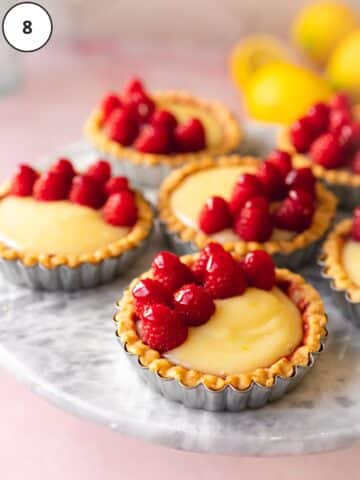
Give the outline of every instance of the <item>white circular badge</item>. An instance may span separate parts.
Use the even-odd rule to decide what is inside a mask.
[[[2,22],[2,28],[4,36],[9,45],[18,50],[24,52],[31,52],[41,49],[49,40],[51,36],[53,27],[51,17],[45,8],[38,4],[31,2],[23,2],[15,5],[10,8],[5,15]]]

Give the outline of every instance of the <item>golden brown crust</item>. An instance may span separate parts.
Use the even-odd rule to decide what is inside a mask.
[[[276,376],[288,377],[292,376],[295,367],[309,365],[311,354],[321,350],[321,339],[326,336],[326,329],[327,319],[320,296],[314,288],[305,282],[302,277],[285,269],[276,269],[277,282],[282,285],[288,285],[286,293],[298,307],[302,315],[303,321],[306,326],[302,344],[298,346],[290,356],[281,358],[269,367],[257,369],[250,373],[236,375],[220,376],[185,368],[172,362],[165,358],[157,351],[152,349],[142,341],[137,332],[134,304],[131,291],[138,279],[134,279],[118,304],[120,309],[114,318],[117,324],[117,333],[126,350],[130,353],[137,356],[139,363],[154,372],[165,378],[177,379],[184,386],[193,387],[201,383],[212,390],[220,390],[227,385],[232,385],[235,389],[246,390],[254,381],[265,387],[271,386],[274,382]],[[182,261],[190,266],[198,254],[183,256]],[[150,271],[146,273],[142,277],[151,275]]]
[[[212,238],[200,231],[194,229],[186,225],[179,220],[173,211],[171,205],[171,196],[174,191],[186,177],[198,171],[219,166],[240,165],[256,168],[261,164],[261,160],[251,157],[242,157],[235,155],[214,160],[210,158],[205,158],[200,161],[190,163],[179,169],[173,172],[166,178],[161,187],[159,194],[159,210],[160,218],[168,231],[176,234],[181,240],[193,242],[199,249],[203,248],[206,244],[212,241]],[[266,250],[269,254],[282,253],[286,254],[305,247],[320,239],[327,231],[335,214],[337,202],[337,198],[322,185],[317,185],[317,198],[318,204],[311,227],[289,240],[270,240],[264,243],[239,241],[235,242],[228,242],[224,246],[228,251],[233,251],[240,256],[251,250],[258,249]]]
[[[163,164],[175,167],[190,161],[199,159],[205,155],[216,155],[229,153],[235,149],[239,144],[242,137],[242,132],[238,123],[234,117],[221,103],[214,101],[210,101],[195,97],[186,92],[178,91],[166,91],[152,94],[155,101],[163,101],[186,104],[206,111],[215,118],[221,126],[223,131],[223,138],[221,144],[198,152],[169,155],[152,154],[139,152],[132,148],[128,147],[124,147],[118,143],[113,141],[106,137],[101,128],[102,120],[102,113],[98,108],[92,113],[85,126],[85,134],[96,148],[120,160],[126,159],[135,164],[145,164],[154,166],[159,164]]]
[[[136,200],[138,208],[138,220],[127,235],[103,248],[97,250],[92,253],[79,255],[57,255],[43,254],[37,255],[28,253],[24,251],[17,250],[0,241],[0,258],[7,260],[19,260],[26,266],[30,267],[39,264],[50,269],[65,265],[71,268],[75,268],[84,263],[88,263],[97,264],[104,260],[112,257],[116,257],[127,251],[136,247],[150,234],[153,223],[153,212],[151,207],[145,200],[139,192],[136,192]],[[5,187],[0,193],[0,200],[8,193]]]
[[[324,243],[322,254],[320,259],[323,267],[323,271],[326,276],[331,279],[335,288],[346,292],[349,299],[353,302],[360,302],[360,287],[353,282],[346,271],[343,264],[342,257],[342,253],[344,245],[351,235],[352,223],[352,219],[346,219],[337,224]]]

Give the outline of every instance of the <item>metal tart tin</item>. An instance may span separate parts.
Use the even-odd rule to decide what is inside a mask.
[[[339,206],[345,210],[351,211],[360,204],[360,187],[353,186],[340,184],[330,183],[324,180],[321,180],[325,187],[331,191],[338,197],[339,201]]]
[[[83,263],[76,267],[71,267],[63,265],[53,268],[47,268],[40,264],[36,264],[33,266],[27,266],[20,260],[7,260],[0,258],[0,273],[4,275],[6,279],[15,284],[35,289],[50,290],[50,291],[61,290],[76,290],[84,288],[92,288],[111,281],[126,271],[143,252],[150,240],[151,233],[137,246],[115,257],[112,257],[95,264],[89,263]]]
[[[157,373],[140,364],[138,360],[138,356],[127,351],[126,344],[124,345],[116,333],[118,340],[130,363],[137,373],[155,392],[159,393],[169,400],[177,402],[191,408],[213,411],[224,411],[239,412],[246,409],[255,409],[263,407],[268,403],[279,399],[296,386],[315,363],[316,358],[324,349],[326,337],[321,338],[321,346],[319,351],[311,354],[308,365],[304,366],[295,367],[292,377],[287,378],[277,376],[272,387],[264,387],[254,382],[245,390],[239,390],[229,384],[221,390],[215,391],[210,389],[201,383],[195,387],[189,387],[184,385],[176,379],[167,379],[162,377]]]
[[[287,268],[291,270],[295,270],[309,263],[316,258],[319,248],[325,237],[325,235],[319,239],[306,247],[298,249],[291,253],[276,253],[272,255],[275,264],[280,268]],[[174,232],[168,231],[164,222],[160,222],[160,227],[164,237],[170,248],[174,250],[177,255],[183,255],[197,252],[200,249],[192,242],[188,241],[184,241]]]

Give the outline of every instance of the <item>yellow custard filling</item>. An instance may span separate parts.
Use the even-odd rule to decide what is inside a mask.
[[[30,197],[22,197],[8,196],[0,201],[0,240],[12,247],[33,254],[42,254],[77,255],[91,253],[125,236],[129,231],[129,227],[116,227],[104,222],[100,211],[66,201],[46,202],[37,201]]]
[[[236,181],[240,174],[245,173],[257,173],[257,167],[233,165],[235,166],[226,166],[215,167],[199,171],[185,178],[172,194],[171,199],[171,206],[174,213],[182,223],[196,230],[199,230],[198,221],[199,215],[202,208],[208,199],[212,196],[220,196],[229,200]],[[239,238],[230,228],[209,236],[222,243],[239,241]],[[274,229],[271,240],[289,240],[295,236],[294,232]]]
[[[360,242],[352,241],[354,240],[350,240],[345,243],[342,254],[342,259],[344,267],[350,278],[356,285],[360,287]]]
[[[242,373],[248,373],[262,367],[269,367],[279,359],[292,353],[301,342],[303,338],[303,327],[301,315],[294,303],[279,289],[275,287],[269,292],[253,288],[248,288],[243,295],[223,300],[216,300],[216,311],[209,321],[202,326],[190,328],[188,339],[180,346],[170,351],[165,355],[170,361],[188,368],[218,375],[234,375]]]

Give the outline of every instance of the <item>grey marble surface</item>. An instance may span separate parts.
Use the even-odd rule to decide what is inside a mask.
[[[243,455],[276,455],[313,453],[347,447],[360,440],[360,333],[336,309],[329,299],[326,283],[320,280],[318,268],[314,266],[302,271],[310,282],[319,287],[324,297],[329,317],[329,338],[326,351],[321,355],[314,367],[298,388],[283,399],[260,410],[237,413],[213,413],[194,410],[169,402],[151,391],[137,377],[115,339],[112,317],[115,310],[114,303],[131,278],[148,267],[155,252],[163,247],[161,239],[156,235],[151,246],[142,259],[121,279],[112,284],[95,289],[72,293],[50,293],[15,287],[0,278],[0,365],[12,372],[36,393],[45,397],[60,407],[82,417],[101,423],[118,432],[174,448],[201,452]]]

